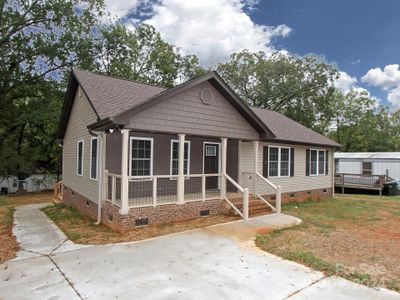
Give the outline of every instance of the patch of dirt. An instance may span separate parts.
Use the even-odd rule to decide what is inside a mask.
[[[12,233],[13,217],[13,213],[14,209],[9,207],[3,208],[5,207],[0,207],[0,264],[5,261],[11,259],[15,257],[15,253],[20,249]]]
[[[363,279],[370,285],[376,285],[400,291],[400,215],[388,209],[400,209],[400,200],[394,200],[386,207],[382,203],[377,206],[373,205],[369,214],[357,215],[357,218],[331,219],[324,217],[324,210],[321,210],[321,219],[324,225],[307,222],[307,217],[303,211],[303,216],[306,226],[285,230],[279,233],[267,235],[263,242],[258,244],[262,249],[278,255],[290,252],[310,252],[317,258],[337,267],[338,275],[363,283]],[[298,209],[310,209],[310,207],[303,208]]]

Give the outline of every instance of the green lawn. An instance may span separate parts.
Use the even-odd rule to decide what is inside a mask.
[[[271,232],[257,237],[256,244],[262,249],[287,259],[299,262],[330,275],[339,275],[354,281],[371,286],[381,286],[400,291],[400,253],[400,197],[383,197],[367,195],[345,195],[337,194],[335,199],[320,201],[309,201],[301,203],[290,203],[283,205],[283,212],[300,218],[304,221],[300,225]]]

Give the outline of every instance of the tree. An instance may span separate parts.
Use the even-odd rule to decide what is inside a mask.
[[[147,83],[169,87],[176,85],[177,81],[182,81],[196,77],[204,73],[204,69],[199,66],[197,57],[192,55],[182,56],[176,47],[164,41],[154,27],[144,24],[141,25],[132,30],[123,25],[118,23],[103,27],[101,31],[103,38],[99,51],[101,53],[97,61],[98,69],[110,75],[117,76]]]
[[[162,40],[159,34],[152,27],[144,25],[131,31],[117,22],[111,23],[102,0],[83,1],[79,0],[0,0],[0,158],[0,176],[15,174],[21,178],[33,172],[48,170],[55,172],[60,171],[61,149],[56,143],[55,137],[68,77],[72,66],[106,73],[155,84],[172,86],[182,78],[191,78],[204,72],[195,56],[180,56],[178,49]]]
[[[0,154],[2,158],[0,162],[0,175],[16,174],[21,177],[37,168],[48,167],[59,149],[55,145],[55,130],[63,98],[61,80],[64,71],[74,65],[84,67],[92,65],[94,56],[92,51],[96,36],[90,31],[97,23],[98,18],[102,15],[103,2],[93,0],[84,2],[77,0],[16,0],[8,1],[0,0],[0,108]]]
[[[321,132],[326,131],[333,114],[332,106],[333,102],[334,81],[338,76],[338,72],[334,66],[327,64],[320,58],[312,56],[299,57],[287,54],[275,53],[268,57],[263,52],[253,53],[246,51],[233,54],[227,63],[219,64],[217,70],[236,92],[248,103],[253,106],[265,108],[280,112],[304,125]]]

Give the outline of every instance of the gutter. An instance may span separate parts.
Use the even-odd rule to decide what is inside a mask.
[[[95,134],[90,128],[89,130],[89,134],[98,138],[99,143],[98,144],[98,177],[98,199],[97,206],[98,204],[97,220],[94,225],[98,225],[101,223],[102,215],[102,208],[103,188],[103,180],[105,161],[105,151],[102,150],[107,148],[105,148],[105,143],[106,139],[104,137],[104,133],[99,134]]]

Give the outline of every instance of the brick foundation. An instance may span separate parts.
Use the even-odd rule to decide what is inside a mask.
[[[119,207],[108,201],[103,201],[102,218],[102,223],[107,226],[117,231],[123,232],[135,227],[136,220],[141,219],[148,219],[148,224],[153,224],[168,223],[176,221],[183,221],[193,219],[200,217],[200,211],[209,210],[209,215],[213,215],[228,214],[231,210],[228,204],[224,201],[219,199],[213,200],[188,202],[182,205],[172,204],[162,205],[154,207],[131,208],[128,214],[122,216],[119,212]],[[78,193],[65,186],[63,197],[63,203],[70,205],[78,210],[94,219],[97,219],[97,205]],[[282,193],[282,203],[293,202],[293,201],[302,202],[308,200],[317,200],[330,198],[332,194],[332,188],[327,188],[323,189],[317,189],[313,190],[287,193]],[[275,199],[274,195],[264,196],[273,203]]]

